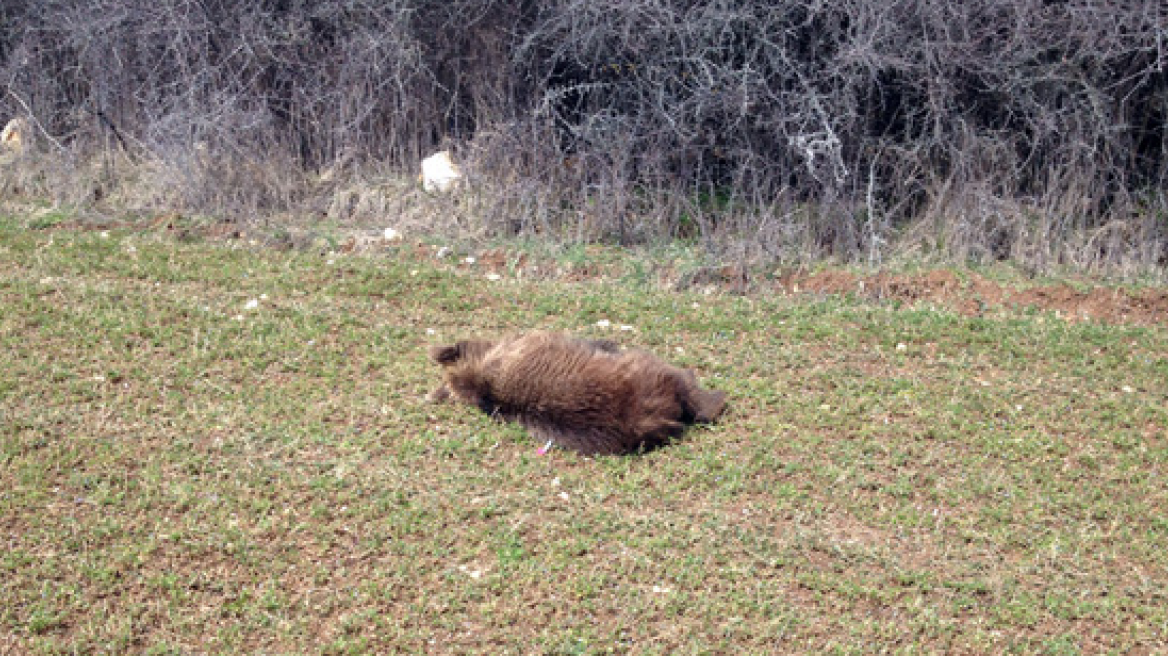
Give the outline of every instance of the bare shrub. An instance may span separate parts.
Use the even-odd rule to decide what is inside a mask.
[[[1014,259],[1035,270],[1062,267],[1144,269],[1164,266],[1164,212],[1168,173],[1168,16],[1160,3],[1089,0],[973,0],[709,2],[686,0],[559,0],[543,3],[461,0],[439,3],[411,0],[232,3],[185,0],[23,1],[0,6],[0,116],[25,116],[67,171],[85,178],[72,185],[79,199],[99,195],[220,214],[360,216],[330,194],[387,185],[389,177],[412,178],[423,155],[451,147],[468,175],[465,196],[437,201],[401,192],[425,205],[445,204],[453,216],[436,224],[477,233],[526,233],[567,240],[635,242],[676,238],[703,242],[722,257],[797,259],[828,257],[877,263],[891,254],[913,251],[960,259]]]

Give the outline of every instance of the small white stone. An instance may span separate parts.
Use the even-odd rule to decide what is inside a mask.
[[[496,273],[491,273],[486,275],[486,279],[490,281],[498,281],[502,279],[502,276]]]
[[[258,308],[259,304],[258,299],[251,299],[245,303],[244,309],[248,310],[252,310]]]
[[[903,343],[898,343],[896,346],[896,350],[902,352],[907,350],[907,345]]]
[[[476,262],[476,258],[472,256],[467,256],[463,261],[467,264],[473,264]]]
[[[468,567],[464,565],[460,565],[458,569],[473,579],[479,579],[483,575],[483,571],[478,569],[473,569]]]
[[[612,324],[608,319],[602,319],[596,322],[596,326],[602,328],[607,328]]]
[[[383,236],[386,241],[392,241],[390,242],[399,241],[402,239],[402,234],[398,231],[391,227],[387,227],[384,231]]]

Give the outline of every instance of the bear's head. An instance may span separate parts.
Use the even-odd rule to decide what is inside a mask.
[[[452,345],[432,346],[429,350],[430,359],[443,367],[444,384],[429,395],[432,401],[443,401],[453,396],[455,400],[475,406],[488,413],[494,412],[494,405],[488,383],[483,379],[481,368],[486,354],[495,346],[495,342],[484,340],[462,340]]]

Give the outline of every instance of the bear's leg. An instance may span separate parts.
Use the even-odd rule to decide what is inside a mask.
[[[688,415],[692,415],[694,422],[708,423],[713,421],[725,410],[726,398],[725,392],[714,390],[705,390],[700,387],[692,370],[684,369],[682,374],[680,399]]]
[[[650,417],[641,421],[637,427],[637,443],[626,445],[626,449],[639,449],[647,452],[660,447],[681,436],[684,430],[684,423],[663,417]]]
[[[687,404],[693,413],[695,422],[712,423],[724,411],[726,404],[726,393],[719,390],[706,390],[699,388],[692,388],[689,392],[689,400]]]
[[[428,394],[426,398],[427,401],[433,403],[440,403],[450,399],[451,393],[447,386],[443,384]]]

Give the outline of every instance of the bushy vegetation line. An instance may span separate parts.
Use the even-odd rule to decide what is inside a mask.
[[[368,197],[401,195],[383,183],[438,147],[453,147],[472,175],[473,197],[424,217],[435,229],[554,233],[560,239],[636,241],[664,237],[699,238],[727,253],[778,258],[831,256],[875,261],[906,249],[976,260],[1013,259],[1038,270],[1060,267],[1148,270],[1168,262],[1166,189],[1168,90],[1165,8],[1153,2],[998,0],[815,1],[559,0],[553,2],[286,0],[246,3],[217,0],[20,0],[0,6],[0,114],[31,118],[31,132],[51,161],[3,168],[5,190],[46,193],[76,203],[115,199],[124,204],[215,214],[331,214],[343,218],[390,213],[394,203]]]

